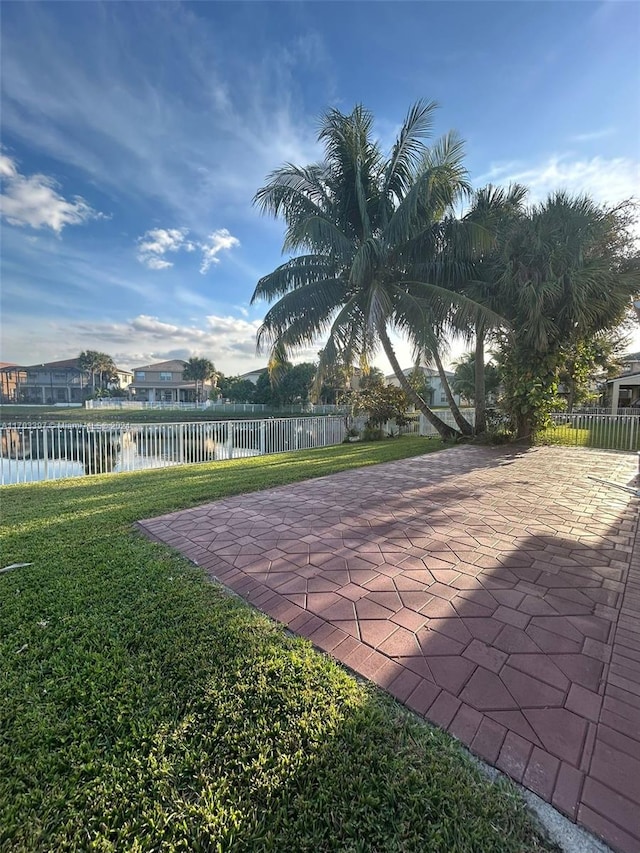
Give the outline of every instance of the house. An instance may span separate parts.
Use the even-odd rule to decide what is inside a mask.
[[[622,369],[618,377],[608,380],[606,384],[606,395],[611,404],[611,411],[614,415],[619,408],[624,408],[640,406],[640,352],[625,355],[621,360]]]
[[[18,402],[18,390],[20,386],[21,380],[24,380],[24,369],[15,363],[5,362],[0,362],[0,402],[6,404]]]
[[[245,373],[240,375],[238,379],[249,381],[256,385],[262,375],[268,372],[268,368],[266,367],[264,368],[256,369]]]
[[[90,373],[80,367],[79,357],[27,366],[10,365],[0,368],[0,384],[3,402],[16,402],[30,404],[52,405],[58,403],[82,403],[92,391],[92,381]],[[117,381],[110,383],[108,387],[126,386],[131,378],[131,372],[117,368]]]
[[[165,402],[169,403],[190,402],[196,402],[196,381],[184,381],[183,374],[188,362],[178,359],[166,361],[134,368],[133,375],[133,380],[129,386],[130,395],[134,400],[142,402]],[[203,397],[208,398],[210,392],[215,386],[213,381],[204,382]]]
[[[421,366],[418,369],[423,375],[426,381],[428,389],[428,397],[426,401],[429,406],[439,407],[440,406],[447,406],[447,398],[437,370],[433,368]],[[395,373],[385,376],[386,383],[399,387],[400,383]],[[414,367],[403,369],[403,373],[408,379],[412,376],[417,368]],[[445,371],[445,375],[450,385],[454,377],[454,373],[450,371]],[[454,393],[453,396],[457,405],[460,405],[460,396]]]

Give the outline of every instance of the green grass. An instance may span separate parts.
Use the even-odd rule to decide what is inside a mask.
[[[27,423],[34,422],[57,423],[163,423],[226,420],[253,420],[272,417],[285,418],[310,416],[299,412],[294,414],[289,411],[267,410],[253,413],[249,412],[216,410],[148,409],[99,409],[69,408],[45,406],[2,405],[0,409],[0,420],[7,423]]]
[[[353,444],[300,453],[188,467],[2,488],[2,565],[25,561],[34,564],[0,575],[0,851],[444,851],[530,851],[551,849],[539,838],[513,786],[487,783],[454,740],[408,715],[374,688],[358,683],[336,664],[206,580],[202,572],[175,553],[138,535],[131,527],[134,520],[238,493],[439,449],[439,442],[407,438],[370,445]]]
[[[550,427],[538,433],[535,444],[557,444],[569,446],[629,451],[640,450],[640,417],[633,427],[627,423],[614,424],[598,423],[588,429],[574,427],[568,424],[563,424]]]

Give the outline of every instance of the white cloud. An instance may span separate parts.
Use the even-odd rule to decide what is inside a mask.
[[[209,235],[204,242],[195,242],[187,239],[188,229],[182,228],[163,229],[159,228],[150,230],[137,240],[138,248],[137,260],[149,269],[158,270],[166,269],[173,266],[173,262],[166,260],[165,255],[183,250],[191,253],[197,249],[203,253],[200,268],[201,274],[206,274],[212,265],[219,263],[220,259],[218,255],[223,251],[228,251],[235,247],[240,245],[240,241],[226,229],[220,229]]]
[[[23,175],[19,172],[15,161],[6,155],[0,155],[0,175],[4,178],[5,190],[0,196],[0,213],[10,224],[21,227],[27,226],[36,229],[49,228],[59,235],[65,226],[82,224],[92,219],[100,218],[104,215],[96,211],[80,196],[75,196],[72,200],[68,200],[58,193],[59,185],[55,180],[43,174]]]
[[[87,40],[74,39],[53,4],[6,22],[3,59],[3,127],[19,140],[60,161],[74,165],[105,191],[136,205],[143,199],[169,212],[194,231],[214,214],[225,218],[232,209],[253,222],[259,217],[247,202],[270,171],[283,161],[308,163],[318,158],[314,105],[307,110],[301,81],[308,71],[323,89],[318,102],[331,102],[334,72],[328,57],[323,58],[321,37],[303,40],[285,52],[273,51],[249,57],[236,49],[212,23],[183,4],[146,4],[144,17],[133,28],[128,16],[115,9],[107,15],[100,4],[87,4]],[[153,54],[129,49],[139,26],[156,49]],[[171,75],[166,74],[165,56],[182,57]]]
[[[508,163],[493,165],[489,171],[475,180],[477,187],[489,182],[503,184],[518,182],[530,188],[530,202],[541,202],[553,191],[564,189],[573,194],[587,193],[599,204],[615,204],[635,195],[640,195],[640,162],[627,158],[616,158],[608,159],[597,156],[590,158],[574,159],[568,154],[551,156],[538,164]]]
[[[214,232],[208,237],[206,242],[199,244],[203,254],[200,270],[201,274],[206,274],[212,264],[218,264],[220,259],[216,256],[222,251],[228,251],[233,248],[240,245],[239,239],[231,235],[227,229],[221,229]]]
[[[610,127],[599,130],[575,134],[569,138],[571,142],[582,143],[597,141],[612,135],[615,133],[615,128]]]
[[[163,229],[159,228],[148,230],[144,235],[138,239],[138,251],[137,260],[150,269],[159,270],[172,267],[173,263],[164,259],[166,252],[176,252],[182,249],[193,252],[195,245],[186,238],[189,229]]]
[[[122,322],[100,322],[86,321],[49,323],[39,331],[37,350],[21,351],[19,347],[12,347],[12,359],[26,363],[74,356],[94,343],[102,350],[112,355],[119,365],[130,367],[174,357],[205,356],[213,360],[217,367],[229,375],[264,365],[265,357],[256,355],[256,333],[261,323],[230,315],[209,314],[201,321],[194,322],[190,325],[170,322],[156,316],[141,314]]]
[[[173,266],[173,262],[166,261],[156,257],[148,257],[140,260],[150,269],[159,270],[169,268]]]

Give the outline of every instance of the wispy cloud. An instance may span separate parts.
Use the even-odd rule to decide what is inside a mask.
[[[199,244],[203,254],[202,262],[200,268],[201,274],[205,274],[213,264],[218,264],[220,260],[218,256],[220,252],[229,250],[240,245],[240,241],[236,237],[232,236],[227,229],[221,229],[209,235],[206,242]]]
[[[608,158],[598,157],[575,159],[568,155],[554,155],[538,163],[528,164],[512,162],[492,165],[489,171],[477,177],[474,182],[478,186],[488,183],[506,184],[516,182],[526,185],[530,190],[530,200],[534,202],[542,201],[552,192],[562,188],[574,194],[587,193],[598,203],[615,204],[638,193],[640,186],[640,162],[629,158]]]
[[[189,232],[187,228],[180,228],[164,229],[159,228],[149,230],[137,240],[138,249],[137,260],[149,269],[156,270],[162,270],[172,268],[174,263],[166,259],[167,254],[185,251],[189,253],[200,250],[202,254],[200,273],[205,275],[212,266],[220,262],[219,254],[224,251],[228,251],[240,245],[240,241],[226,229],[221,229],[213,232],[202,242],[186,239]]]
[[[612,127],[606,128],[589,132],[578,133],[569,137],[569,142],[584,143],[595,141],[606,138],[614,134],[617,131]]]
[[[203,240],[200,225],[233,209],[254,220],[250,200],[267,173],[284,161],[309,162],[317,157],[315,114],[306,114],[299,80],[301,69],[309,68],[319,76],[320,46],[310,52],[306,43],[288,52],[273,51],[254,58],[230,52],[208,20],[181,4],[145,4],[144,9],[144,36],[147,41],[141,50],[131,50],[131,15],[138,16],[138,11],[121,14],[118,6],[87,4],[75,12],[85,31],[95,34],[84,43],[78,43],[64,25],[65,18],[43,5],[37,5],[37,14],[28,9],[5,23],[3,66],[3,125],[15,138],[83,171],[107,194],[172,215]],[[181,57],[168,76],[164,56]]]
[[[85,348],[89,340],[100,340],[101,349],[112,354],[121,362],[132,366],[164,357],[169,353],[181,352],[185,358],[189,355],[205,355],[213,360],[227,372],[245,368],[247,360],[260,361],[256,356],[256,335],[260,321],[249,321],[243,318],[210,314],[199,324],[187,325],[172,323],[155,316],[141,314],[128,321],[119,323],[81,322],[70,324],[65,333],[75,344],[75,349]]]
[[[173,262],[167,261],[164,256],[168,253],[175,253],[182,249],[188,252],[195,250],[195,244],[185,238],[189,229],[158,229],[149,230],[137,240],[138,249],[137,260],[149,269],[158,270],[166,269],[173,266]]]
[[[83,224],[92,219],[102,218],[104,215],[95,210],[79,195],[67,200],[59,192],[59,184],[51,177],[41,174],[24,175],[19,172],[16,161],[7,155],[0,153],[0,173],[6,188],[0,196],[0,214],[12,225],[37,229],[49,228],[59,235],[66,226]]]

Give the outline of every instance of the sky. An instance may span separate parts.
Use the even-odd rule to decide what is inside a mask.
[[[1,360],[26,364],[74,357],[85,348],[105,351],[127,369],[165,359],[207,356],[226,374],[244,373],[266,363],[256,352],[255,335],[268,306],[249,302],[258,279],[282,262],[283,223],[262,216],[251,201],[271,171],[286,162],[306,164],[321,158],[317,132],[320,115],[331,106],[347,112],[360,102],[375,114],[378,140],[388,150],[411,104],[419,98],[438,101],[435,136],[455,128],[466,141],[466,164],[475,187],[518,180],[530,186],[532,203],[558,188],[590,193],[596,201],[613,204],[640,192],[640,5],[635,2],[372,2],[73,2],[2,2],[1,111]],[[402,365],[411,365],[410,349],[398,341]],[[640,323],[628,347],[640,351]],[[461,344],[454,341],[450,359],[460,354]],[[311,359],[322,344],[299,356]]]

